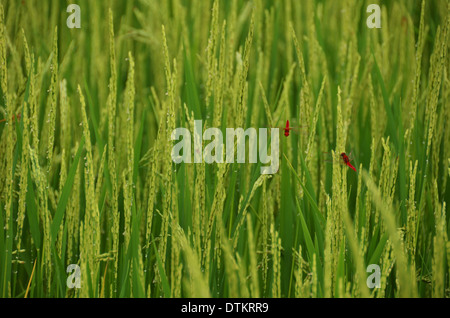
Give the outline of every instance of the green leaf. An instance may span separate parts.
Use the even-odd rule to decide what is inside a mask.
[[[378,264],[380,260],[381,254],[386,244],[388,237],[388,233],[384,233],[384,235],[383,235],[378,243],[378,244],[370,258],[368,264]]]
[[[154,249],[157,261],[158,271],[160,275],[162,283],[163,290],[165,298],[170,298],[171,296],[171,291],[169,283],[162,263],[158,252],[156,248],[156,245],[154,245]]]
[[[28,170],[28,180],[27,184],[26,203],[27,207],[26,211],[31,233],[34,243],[38,249],[41,247],[41,236],[40,232],[39,223],[38,212],[36,202],[36,198],[33,185],[32,184],[32,179],[30,170]]]
[[[300,206],[298,202],[298,200],[296,197],[296,202],[297,208],[299,212],[298,214],[300,218],[302,229],[303,235],[305,240],[310,262],[312,262],[313,258],[314,253],[315,255],[315,248],[308,228],[306,223]]]
[[[187,57],[185,47],[183,50],[184,57],[185,75],[186,86],[187,92],[187,106],[188,108],[192,107],[194,112],[194,119],[202,119],[202,114],[200,106],[200,101],[198,95],[194,74],[190,60]]]
[[[143,138],[143,133],[145,125],[145,119],[147,110],[145,107],[141,118],[141,123],[137,138],[135,142],[134,152],[135,158],[134,157],[133,178],[133,184],[136,184],[138,175],[140,157],[141,155],[142,142]]]
[[[286,158],[289,167],[296,177],[298,182],[299,182],[302,187],[307,198],[309,203],[310,203],[312,208],[315,213],[315,217],[317,217],[320,221],[322,226],[324,226],[326,222],[324,217],[320,212],[315,199],[313,195],[315,194],[310,194],[309,190],[308,189],[303,183],[293,167],[289,160],[285,154],[285,160]]]
[[[372,51],[373,58],[374,60],[375,78],[377,79],[381,89],[384,103],[385,110],[387,115],[388,122],[387,123],[387,127],[389,131],[389,135],[390,135],[395,145],[398,146],[398,138],[399,140],[397,133],[396,124],[392,111],[392,107],[389,101],[389,97],[387,91],[382,75],[376,60],[375,56]]]
[[[52,240],[51,244],[53,245],[56,239],[59,229],[66,207],[73,185],[78,165],[83,149],[85,140],[83,136],[79,146],[73,162],[70,169],[66,182],[63,188],[57,207],[53,221],[51,225],[51,240]]]

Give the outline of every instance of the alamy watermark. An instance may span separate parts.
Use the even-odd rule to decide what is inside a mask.
[[[366,281],[366,283],[367,287],[371,289],[376,288],[381,288],[381,280],[380,282],[381,277],[381,273],[380,266],[376,264],[371,264],[367,267],[366,272],[371,273],[368,277]]]
[[[181,140],[173,146],[171,155],[174,163],[200,163],[204,162],[209,164],[214,163],[235,163],[235,143],[236,141],[237,163],[246,163],[246,140],[248,140],[248,163],[255,163],[260,162],[264,165],[260,169],[260,174],[275,174],[279,168],[279,128],[271,128],[270,134],[270,146],[271,152],[269,156],[268,151],[268,128],[259,128],[257,133],[256,128],[247,128],[244,132],[244,128],[226,128],[226,138],[224,143],[223,132],[218,128],[208,128],[203,132],[202,120],[194,120],[194,135],[193,137],[194,149],[193,161],[191,152],[192,144],[191,132],[186,128],[177,128],[172,131],[171,140]],[[202,144],[202,140],[208,141],[213,140],[203,148]],[[256,150],[258,145],[259,151]],[[226,148],[224,152],[224,145]]]
[[[366,24],[368,28],[381,28],[381,10],[379,5],[375,4],[369,4],[366,10],[367,13],[371,13],[368,17],[366,21]]]
[[[81,28],[81,10],[79,5],[75,4],[69,4],[67,8],[66,12],[71,13],[68,17],[66,21],[66,24],[68,28]]]
[[[78,289],[81,288],[81,271],[79,266],[75,264],[71,264],[67,266],[66,272],[71,274],[67,277],[66,284],[69,289],[76,288]]]

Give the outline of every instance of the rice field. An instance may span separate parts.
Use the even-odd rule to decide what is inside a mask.
[[[0,0],[0,247],[0,297],[5,298],[250,297],[377,297],[450,297],[450,253],[448,205],[450,201],[450,130],[446,125],[450,118],[450,6],[447,0],[406,1],[218,0],[205,1],[187,0],[74,1]],[[260,174],[261,163],[173,163],[171,132],[179,126],[193,131],[194,120],[202,120],[204,128],[262,128],[283,126],[287,119],[307,128],[286,138],[280,129],[280,166],[276,174]],[[368,28],[366,8],[372,3],[381,4],[381,28]],[[356,172],[336,161],[328,164],[325,152],[338,157],[341,152],[353,153]],[[81,8],[80,28],[69,28],[67,6],[74,2]],[[373,263],[379,267],[377,286],[370,289],[368,267]]]

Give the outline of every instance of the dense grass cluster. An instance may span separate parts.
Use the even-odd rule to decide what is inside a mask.
[[[6,119],[0,125],[0,297],[446,297],[450,287],[450,242],[446,201],[450,202],[450,130],[447,125],[450,117],[449,1],[382,1],[382,29],[368,29],[366,7],[379,1],[252,0],[192,1],[183,0],[77,1],[0,0],[0,119]],[[195,119],[201,119],[206,127],[276,127],[289,119],[307,127],[304,133],[281,136],[280,169],[275,175],[260,175],[260,163],[174,164],[171,157],[171,131],[178,126],[192,129]],[[323,152],[341,153],[353,151],[357,173],[343,165],[325,163]],[[68,3],[77,3],[81,8],[81,29],[69,29],[66,25]],[[68,264],[81,266],[81,289],[69,289],[66,284]],[[368,264],[381,266],[381,288],[369,289],[366,284]]]

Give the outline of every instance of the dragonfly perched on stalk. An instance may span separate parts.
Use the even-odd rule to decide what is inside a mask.
[[[344,153],[346,152],[341,152],[337,158],[337,156],[333,157],[330,152],[323,152],[330,157],[326,159],[325,162],[332,163],[337,163],[342,164],[347,166],[356,172],[357,172],[356,168],[351,164],[351,161],[354,159],[351,152],[348,154]]]

